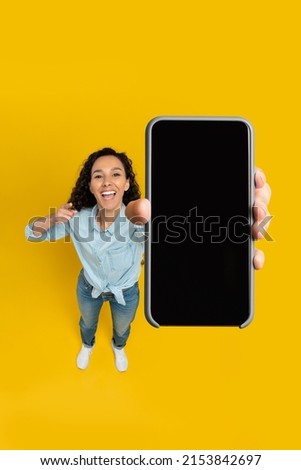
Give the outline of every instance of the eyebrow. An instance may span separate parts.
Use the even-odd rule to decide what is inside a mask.
[[[110,171],[121,170],[119,171],[124,171],[123,169],[118,167],[115,167],[110,170]],[[92,174],[93,174],[97,172],[103,172],[103,170],[101,169],[98,169],[94,170]]]

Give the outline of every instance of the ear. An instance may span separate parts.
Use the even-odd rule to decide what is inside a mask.
[[[129,179],[127,179],[125,187],[125,191],[127,191],[128,190],[130,186],[130,182]]]
[[[90,192],[93,194],[93,192],[91,188],[91,183],[88,183]]]

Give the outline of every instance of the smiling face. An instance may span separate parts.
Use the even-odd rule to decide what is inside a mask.
[[[90,190],[95,197],[99,208],[102,208],[106,210],[106,215],[116,216],[122,204],[124,192],[129,189],[130,184],[128,179],[127,179],[124,167],[121,161],[115,156],[108,155],[100,157],[93,164],[91,172],[91,179],[89,184]]]

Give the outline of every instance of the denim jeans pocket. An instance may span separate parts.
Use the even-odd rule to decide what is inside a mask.
[[[139,299],[139,293],[140,295],[139,289],[138,280],[134,285],[129,288],[127,288],[123,289],[123,294],[125,302],[131,301],[136,298]]]
[[[87,280],[84,275],[84,273],[83,269],[82,269],[79,276],[79,282],[84,289],[88,292],[90,292],[92,291],[93,287]]]

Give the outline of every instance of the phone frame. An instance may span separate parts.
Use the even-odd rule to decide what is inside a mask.
[[[164,120],[211,121],[239,121],[244,123],[247,127],[249,136],[248,143],[248,182],[249,186],[248,190],[249,198],[248,216],[252,227],[254,220],[253,214],[254,198],[255,175],[254,160],[254,130],[252,125],[248,119],[238,116],[199,116],[164,115],[158,116],[151,119],[146,126],[145,135],[146,182],[146,197],[152,204],[152,194],[151,155],[152,149],[151,134],[153,125],[157,122]],[[145,316],[149,324],[157,328],[161,326],[151,315],[150,301],[151,299],[151,240],[150,220],[146,226],[145,255],[145,279],[144,283],[145,291],[145,300],[144,304],[145,310]],[[250,249],[249,272],[249,296],[250,314],[246,321],[237,327],[242,329],[248,326],[252,321],[254,317],[254,266],[253,262],[254,254],[254,240],[251,234],[248,241]],[[180,326],[187,327],[186,325],[170,325],[179,327]],[[198,327],[203,327],[206,325],[199,325]]]

